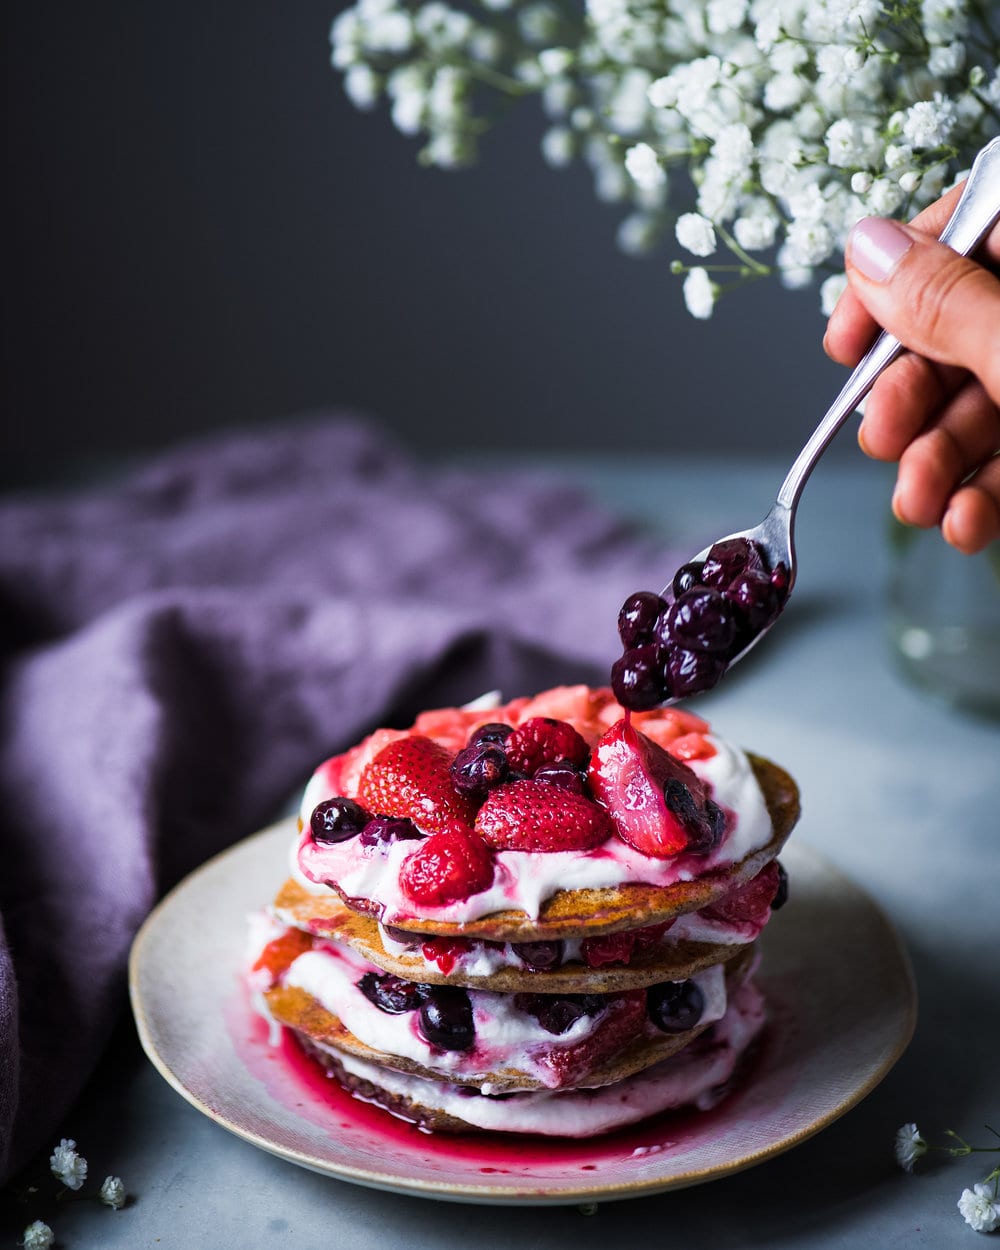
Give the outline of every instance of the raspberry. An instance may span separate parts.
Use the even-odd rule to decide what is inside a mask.
[[[436,963],[439,970],[443,975],[448,975],[453,969],[459,958],[470,951],[473,947],[473,943],[468,939],[460,938],[436,937],[428,940],[422,944],[421,951],[425,960]]]
[[[455,791],[450,774],[452,754],[444,747],[421,734],[391,741],[365,767],[359,780],[358,799],[370,812],[385,816],[410,818],[423,830],[434,833],[456,819],[469,825],[476,807],[473,802]]]
[[[781,881],[781,869],[775,860],[766,865],[755,877],[731,890],[708,906],[702,909],[701,914],[707,918],[762,927],[767,921]]]
[[[581,955],[588,967],[595,968],[608,964],[629,964],[635,943],[634,932],[621,932],[587,938],[581,943]]]
[[[445,828],[429,836],[401,865],[399,879],[402,892],[417,905],[442,906],[465,899],[488,888],[493,882],[494,866],[490,852],[484,841],[471,829],[457,822],[453,822]]]
[[[509,783],[491,791],[476,817],[476,830],[487,844],[495,849],[550,852],[593,849],[606,841],[615,832],[608,814],[587,797],[544,781],[525,779]]]
[[[589,747],[580,734],[567,722],[547,717],[532,717],[517,727],[507,740],[506,751],[509,769],[530,777],[543,765],[558,763],[568,763],[577,768],[584,767],[589,756]]]

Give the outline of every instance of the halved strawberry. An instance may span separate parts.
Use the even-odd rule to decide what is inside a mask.
[[[411,901],[419,905],[442,906],[465,899],[488,888],[492,884],[494,873],[492,855],[484,842],[469,826],[453,820],[447,827],[427,837],[402,863],[399,875],[400,889]]]
[[[435,741],[422,735],[412,735],[389,742],[364,768],[358,784],[358,800],[372,812],[385,816],[409,818],[424,831],[435,832],[445,827],[454,819],[470,825],[476,808],[470,800],[454,791],[450,775],[451,753]]]
[[[646,1011],[646,991],[641,989],[606,996],[607,1003],[597,1020],[595,1029],[585,1039],[567,1046],[553,1046],[537,1059],[538,1065],[547,1071],[546,1085],[551,1089],[576,1085],[598,1066],[624,1048],[636,1037],[642,1034]]]
[[[543,852],[586,850],[599,846],[613,835],[614,830],[608,814],[588,797],[542,780],[524,779],[505,784],[490,792],[476,816],[475,828],[486,843],[495,849]]]
[[[776,861],[770,861],[755,877],[733,889],[701,910],[701,915],[707,918],[762,927],[769,919],[772,904],[777,894],[781,878],[781,869]]]
[[[568,763],[577,768],[582,767],[587,761],[589,754],[588,744],[572,725],[565,721],[549,717],[532,717],[521,723],[506,740],[505,749],[510,770],[532,776],[541,766],[556,763]]]
[[[723,832],[724,812],[710,797],[706,786],[690,768],[623,719],[610,728],[595,746],[588,774],[588,782],[593,795],[608,809],[619,837],[636,849],[653,858],[669,858],[686,850],[695,853],[706,853],[715,847]]]

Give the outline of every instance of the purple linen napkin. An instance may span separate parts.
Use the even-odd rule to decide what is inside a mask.
[[[196,864],[276,817],[321,758],[348,746],[378,724],[406,725],[422,708],[463,702],[495,687],[508,698],[565,681],[604,682],[616,652],[615,615],[624,596],[662,575],[670,560],[564,483],[527,476],[428,471],[413,464],[378,431],[354,418],[324,417],[184,445],[103,490],[0,502],[0,1102],[0,1180],[53,1140],[106,1042],[122,1000],[130,939],[158,896]]]

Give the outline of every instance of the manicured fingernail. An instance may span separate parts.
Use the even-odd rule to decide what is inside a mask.
[[[869,217],[861,220],[852,228],[847,244],[847,255],[852,265],[872,281],[881,282],[889,278],[899,262],[912,245],[912,238],[895,222],[885,218]]]

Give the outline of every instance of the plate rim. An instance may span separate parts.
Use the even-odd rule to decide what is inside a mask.
[[[295,818],[290,815],[230,845],[192,869],[163,896],[146,917],[131,943],[128,965],[128,989],[131,1008],[142,1050],[160,1076],[194,1108],[228,1132],[276,1157],[321,1175],[382,1191],[448,1201],[494,1205],[577,1205],[640,1197],[690,1187],[730,1176],[785,1153],[817,1134],[862,1102],[887,1076],[912,1041],[918,1014],[918,996],[911,960],[902,938],[881,905],[862,887],[805,839],[795,838],[795,846],[825,872],[859,893],[884,931],[901,970],[900,988],[906,999],[905,1017],[894,1045],[862,1083],[807,1126],[728,1162],[665,1176],[602,1184],[592,1183],[551,1188],[551,1182],[517,1187],[455,1181],[439,1182],[403,1177],[322,1159],[265,1137],[209,1105],[180,1078],[157,1048],[140,985],[146,945],[175,905],[178,897],[222,862],[251,852],[254,845],[294,833]]]

